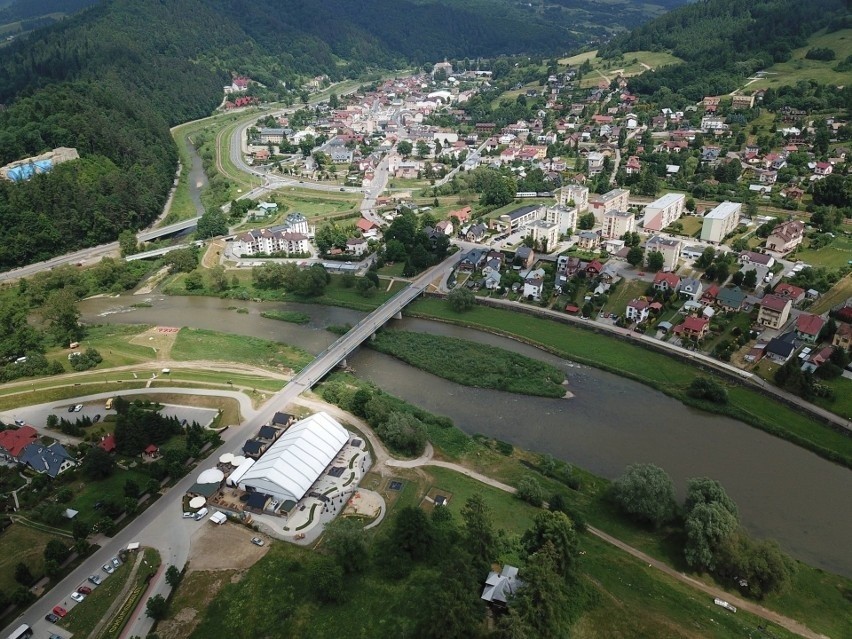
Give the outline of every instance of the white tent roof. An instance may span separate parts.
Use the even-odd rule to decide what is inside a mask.
[[[284,500],[299,501],[347,442],[350,434],[335,420],[326,413],[320,412],[297,422],[278,439],[245,474],[240,481],[241,486],[250,486],[256,490]]]
[[[239,467],[241,465],[245,462],[247,458],[245,456],[239,455],[234,455],[231,461],[230,460],[231,465],[235,467]]]
[[[224,473],[215,467],[202,471],[198,477],[198,484],[219,484],[224,477]]]
[[[205,498],[201,496],[193,497],[189,502],[189,508],[201,508],[205,502]]]
[[[223,453],[219,458],[219,462],[223,464],[229,464],[233,461],[234,457],[234,453]]]
[[[228,478],[227,483],[232,486],[237,486],[247,471],[254,465],[255,461],[254,459],[249,458],[244,460],[245,461],[231,473]]]

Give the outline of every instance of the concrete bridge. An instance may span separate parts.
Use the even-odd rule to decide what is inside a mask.
[[[137,234],[138,241],[143,242],[148,242],[166,236],[190,229],[195,228],[200,217],[198,216],[165,226],[153,229],[142,231]]]
[[[264,412],[269,414],[262,417],[271,419],[275,411],[288,404],[305,391],[309,389],[331,371],[361,344],[379,330],[389,319],[400,316],[402,310],[425,290],[432,282],[444,279],[458,261],[458,255],[451,255],[441,263],[422,274],[408,286],[360,321],[303,369],[280,391],[265,406]]]

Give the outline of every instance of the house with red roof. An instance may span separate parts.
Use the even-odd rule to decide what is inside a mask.
[[[374,238],[378,233],[378,228],[371,220],[361,217],[356,224],[356,227],[361,231],[362,235],[366,238]]]
[[[715,283],[709,286],[702,294],[699,301],[705,305],[710,305],[714,304],[717,296],[721,288]]]
[[[111,433],[101,438],[101,440],[98,444],[98,447],[108,453],[113,453],[116,449],[116,445],[115,438],[114,434]]]
[[[674,328],[674,333],[682,338],[691,339],[698,341],[702,340],[706,335],[709,329],[710,321],[708,317],[703,317],[689,316],[680,324]]]
[[[9,461],[18,462],[24,449],[30,444],[36,442],[38,438],[38,433],[32,426],[26,425],[19,428],[0,431],[0,458]]]
[[[143,450],[142,457],[143,460],[153,460],[159,458],[159,447],[154,444],[150,444]]]
[[[795,330],[797,338],[808,343],[815,344],[822,329],[825,324],[825,320],[821,316],[808,313],[802,313],[796,320],[796,326]]]
[[[653,283],[653,289],[663,292],[677,292],[680,285],[680,277],[671,272],[661,272],[656,273]]]
[[[789,299],[794,305],[805,299],[805,290],[797,286],[785,282],[781,282],[775,287],[773,294],[778,297]]]

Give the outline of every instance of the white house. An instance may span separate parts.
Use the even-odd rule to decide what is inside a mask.
[[[724,238],[735,229],[739,223],[740,213],[742,205],[740,203],[725,201],[718,205],[704,216],[700,240],[716,244],[721,243]]]
[[[631,300],[626,307],[625,316],[627,320],[631,322],[642,323],[648,318],[650,310],[649,309],[649,303],[643,298]]]

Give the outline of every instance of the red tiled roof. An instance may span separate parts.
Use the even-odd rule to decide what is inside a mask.
[[[801,333],[808,335],[818,335],[826,321],[821,316],[805,313],[798,316],[796,323],[796,330]]]
[[[804,295],[805,293],[804,289],[787,283],[782,282],[777,285],[774,290],[774,295],[785,298],[796,299]]]
[[[362,231],[368,231],[375,227],[374,223],[369,220],[365,218],[360,218],[356,224],[357,228],[358,228]]]
[[[159,450],[157,446],[153,444],[151,444],[145,448],[144,452],[148,454],[153,454],[155,453]]]
[[[665,282],[672,288],[676,288],[680,281],[680,277],[673,273],[669,272],[658,272],[655,276],[653,284],[659,284]]]
[[[639,298],[631,301],[627,306],[634,308],[638,310],[643,310],[649,306],[648,302],[643,298]]]
[[[101,439],[98,446],[106,452],[110,453],[116,450],[116,446],[114,434],[109,434]]]
[[[31,426],[26,425],[19,428],[0,431],[0,446],[9,452],[9,454],[16,458],[20,455],[21,451],[29,444],[35,441],[38,437],[37,431]]]
[[[760,301],[760,306],[768,308],[776,311],[781,312],[789,302],[788,298],[783,298],[776,295],[767,295]]]
[[[688,316],[682,324],[677,327],[682,330],[688,330],[692,332],[701,332],[709,323],[709,319],[702,317]]]

